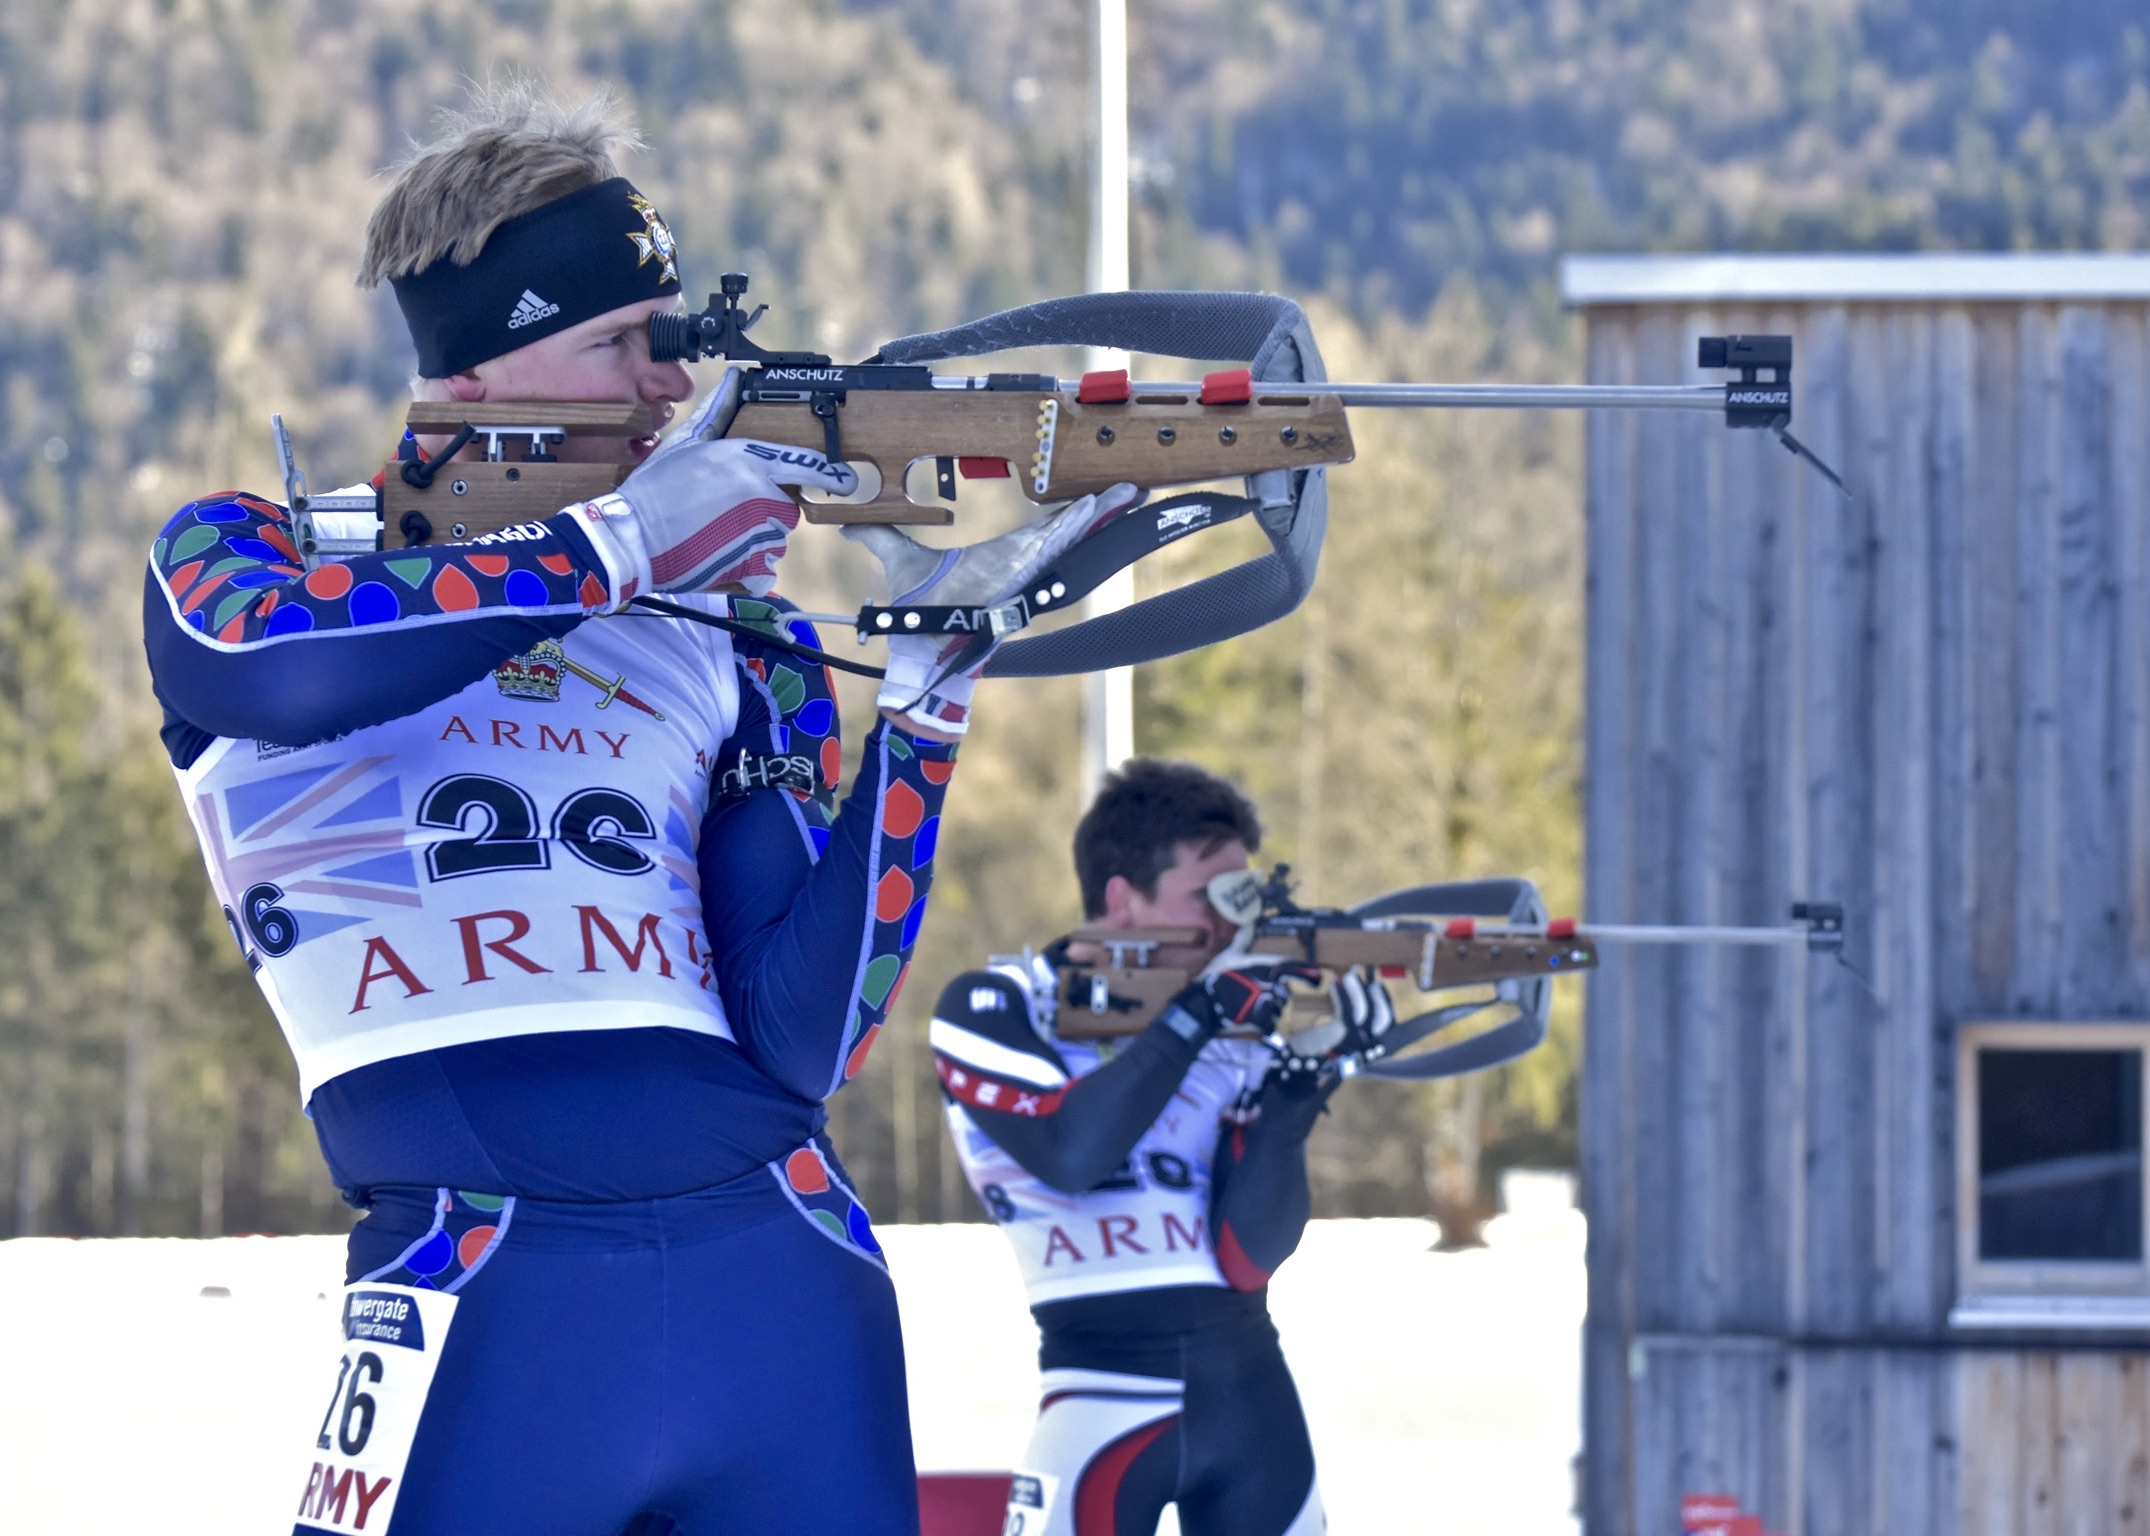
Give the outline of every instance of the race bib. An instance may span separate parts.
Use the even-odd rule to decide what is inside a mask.
[[[346,1343],[334,1387],[316,1432],[294,1531],[387,1532],[424,1406],[459,1299],[435,1290],[361,1281],[345,1287],[343,1316]]]
[[[1013,1476],[1002,1536],[1043,1536],[1052,1513],[1059,1478],[1047,1473],[1018,1472]]]

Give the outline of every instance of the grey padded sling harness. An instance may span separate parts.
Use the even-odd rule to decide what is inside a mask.
[[[1046,676],[1089,672],[1177,655],[1252,631],[1289,614],[1305,600],[1315,578],[1327,520],[1325,470],[1269,471],[1247,479],[1257,522],[1272,545],[1271,553],[1187,585],[1045,635],[1011,640],[997,649],[987,666],[987,676]],[[884,346],[871,363],[916,364],[1027,347],[1062,346],[1104,347],[1193,360],[1245,361],[1256,380],[1315,383],[1327,377],[1304,312],[1291,300],[1261,293],[1135,291],[1066,297],[1011,309],[945,330],[901,338]]]

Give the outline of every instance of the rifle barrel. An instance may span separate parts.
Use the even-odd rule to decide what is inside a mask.
[[[1602,942],[1621,943],[1664,944],[1811,945],[1813,930],[1805,926],[1722,926],[1583,924],[1578,927],[1578,935]]]

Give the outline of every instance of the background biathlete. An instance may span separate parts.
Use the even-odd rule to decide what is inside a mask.
[[[1141,1034],[1109,1042],[1062,1039],[1050,956],[963,974],[942,992],[930,1030],[952,1137],[972,1188],[1015,1247],[1041,1336],[1042,1404],[1009,1512],[1022,1536],[1147,1536],[1169,1502],[1189,1536],[1301,1536],[1324,1528],[1311,1447],[1298,1398],[1265,1305],[1268,1278],[1296,1247],[1310,1211],[1304,1142],[1338,1078],[1257,1038],[1219,1038],[1222,1030],[1270,1033],[1287,1003],[1286,981],[1318,974],[1275,957],[1231,952],[1235,925],[1209,901],[1210,882],[1245,871],[1262,834],[1255,809],[1234,787],[1190,765],[1137,759],[1110,776],[1074,834],[1074,862],[1092,927],[1198,927],[1207,937],[1191,949],[1160,948],[1154,962],[1202,972]],[[1354,977],[1338,1001],[1356,1040],[1390,1016],[1377,984]]]
[[[407,1454],[366,1442],[395,1409],[359,1389],[404,1362],[389,1342],[345,1368],[297,1508],[300,1526],[342,1529],[383,1498],[395,1536],[533,1536],[915,1529],[917,1515],[896,1307],[869,1222],[823,1134],[825,1099],[857,1071],[898,989],[924,911],[942,805],[977,668],[951,677],[932,641],[899,639],[857,779],[837,808],[838,720],[826,672],[778,645],[813,637],[768,590],[797,512],[785,485],[849,489],[850,472],[795,453],[783,470],[721,436],[739,395],[729,375],[706,406],[608,497],[474,543],[395,550],[302,571],[286,508],[237,492],[182,508],[155,542],[145,596],[146,642],[169,749],[215,888],[296,1057],[301,1089],[335,1180],[367,1213],[350,1238],[349,1278],[386,1287],[365,1328],[414,1291],[457,1298]],[[563,114],[526,89],[491,94],[398,172],[370,223],[362,281],[392,282],[415,341],[426,399],[642,402],[662,425],[692,389],[683,369],[649,359],[646,320],[680,304],[676,252],[664,220],[613,165],[627,134],[601,103]],[[918,601],[994,601],[1134,499],[1124,487],[938,564]],[[650,591],[750,624],[747,637],[623,606]],[[805,756],[812,782],[722,770]],[[916,546],[884,529],[869,544],[900,566]]]

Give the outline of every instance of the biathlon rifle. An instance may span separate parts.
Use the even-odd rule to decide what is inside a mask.
[[[1573,918],[1550,919],[1535,885],[1522,878],[1498,878],[1413,886],[1346,908],[1306,908],[1293,901],[1289,866],[1280,864],[1260,887],[1260,911],[1241,928],[1237,948],[1299,960],[1333,975],[1355,967],[1369,968],[1391,983],[1408,981],[1431,1007],[1391,1026],[1378,1040],[1339,1059],[1344,1074],[1422,1080],[1481,1070],[1513,1060],[1543,1042],[1549,1022],[1552,979],[1598,967],[1600,945],[1611,943],[1714,943],[1795,945],[1842,958],[1843,914],[1840,904],[1803,902],[1792,907],[1792,923],[1781,927],[1674,925],[1583,925]],[[1197,928],[1116,928],[1086,925],[1043,952],[1056,973],[1056,1033],[1070,1039],[1119,1037],[1140,1032],[1196,976],[1190,970],[1152,963],[1160,950],[1200,943],[1207,935]],[[1296,995],[1282,1032],[1287,1039],[1321,1027],[1330,1010],[1322,994]],[[1454,1043],[1432,1044],[1433,1038],[1495,1009],[1498,1022]]]
[[[659,360],[725,359],[744,371],[742,403],[728,433],[820,454],[858,470],[860,488],[846,499],[800,501],[811,523],[949,524],[960,478],[1010,477],[1030,501],[1054,504],[1126,481],[1150,489],[1243,479],[1247,494],[1185,493],[1136,509],[1078,547],[1027,592],[993,608],[870,606],[840,618],[864,640],[879,635],[959,631],[1003,637],[1077,603],[1116,571],[1192,533],[1252,514],[1273,547],[1268,555],[1113,613],[1002,646],[987,669],[995,675],[1056,675],[1148,661],[1247,632],[1293,611],[1311,587],[1326,526],[1325,469],[1354,457],[1347,410],[1358,407],[1661,409],[1718,413],[1727,427],[1767,429],[1842,489],[1842,481],[1790,435],[1792,339],[1784,335],[1701,338],[1698,366],[1732,374],[1724,384],[1639,385],[1359,384],[1328,382],[1303,311],[1288,299],[1257,293],[1123,292],[1051,300],[889,343],[861,364],[839,364],[822,352],[767,350],[747,336],[767,306],[745,310],[746,274],[728,273],[701,313],[657,315],[650,321],[650,352]],[[555,451],[570,436],[628,441],[655,428],[643,406],[527,401],[490,403],[414,402],[406,418],[410,434],[448,437],[446,451],[424,460],[409,440],[385,469],[382,489],[308,498],[278,418],[275,429],[300,548],[305,559],[480,537],[614,490],[634,465],[562,461]],[[1194,359],[1243,359],[1245,364],[1185,382],[1132,380],[1125,370],[1093,371],[1073,380],[1033,373],[936,374],[933,361],[1041,346],[1088,346]],[[483,443],[479,460],[452,457],[470,443]]]

